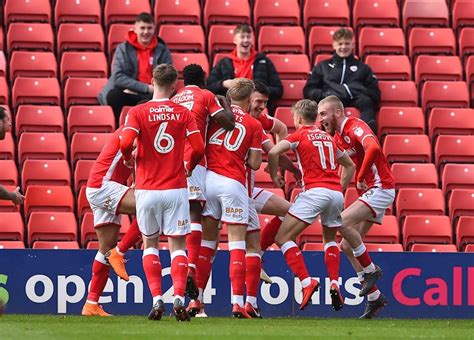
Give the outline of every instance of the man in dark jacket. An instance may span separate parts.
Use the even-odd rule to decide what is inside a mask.
[[[234,31],[234,39],[235,49],[225,57],[221,59],[211,71],[207,83],[207,88],[215,94],[225,95],[227,91],[230,87],[234,78],[246,78],[261,81],[270,88],[270,104],[281,97],[283,93],[283,87],[279,76],[274,65],[268,57],[263,53],[256,52],[253,46],[252,27],[246,24],[241,24],[236,27]]]
[[[345,106],[358,108],[361,113],[361,119],[365,121],[375,132],[376,130],[375,116],[380,100],[380,92],[377,79],[368,65],[354,58],[353,51],[353,32],[347,29],[341,28],[333,34],[333,47],[335,51],[334,56],[330,59],[320,62],[314,67],[310,76],[304,88],[304,97],[318,102],[329,95],[334,95],[340,98]]]
[[[155,66],[164,63],[172,64],[171,54],[164,41],[155,35],[156,28],[153,16],[148,13],[140,13],[137,17],[135,22],[134,29],[128,32],[128,36],[126,41],[118,45],[115,52],[114,61],[112,68],[112,74],[108,82],[99,95],[98,99],[101,104],[112,106],[117,121],[123,106],[134,106],[139,102],[145,100],[151,100],[153,92],[153,87],[151,83],[152,71]]]

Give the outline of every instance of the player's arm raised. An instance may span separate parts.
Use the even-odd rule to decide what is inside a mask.
[[[224,96],[219,95],[215,95],[221,105],[223,109],[217,113],[213,117],[220,126],[224,129],[228,131],[230,131],[234,129],[235,125],[235,118],[233,114],[229,104],[227,100]]]
[[[347,153],[348,152],[343,152],[341,156],[342,157],[337,158],[337,162],[344,168],[342,168],[341,181],[341,185],[343,190],[346,190],[351,180],[354,175],[356,168],[355,164]]]
[[[274,124],[270,132],[274,133],[275,135],[276,141],[277,143],[284,139],[288,134],[288,130],[286,125],[283,122],[276,118],[273,118]]]
[[[362,140],[362,144],[365,152],[364,158],[358,176],[356,180],[357,182],[357,188],[360,190],[366,190],[367,186],[364,180],[367,174],[378,157],[381,155],[382,151],[374,136],[368,135]]]
[[[285,183],[283,177],[278,174],[278,168],[280,157],[280,155],[290,150],[291,146],[290,142],[285,140],[281,141],[272,148],[269,153],[268,156],[269,167],[270,175],[275,185],[279,187],[283,187]]]
[[[295,178],[299,180],[301,179],[301,171],[296,167],[295,166],[289,157],[285,154],[280,154],[279,159],[279,165],[281,168],[294,174]],[[270,139],[269,141],[263,144],[262,147],[264,152],[268,155],[270,151],[275,145]]]

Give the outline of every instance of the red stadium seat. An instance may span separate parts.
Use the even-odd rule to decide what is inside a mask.
[[[460,57],[464,59],[466,57],[469,55],[474,54],[474,27],[468,27],[462,29],[459,36],[459,53]]]
[[[271,215],[259,214],[259,221],[261,228],[263,228],[275,217]]]
[[[294,132],[296,128],[294,124],[293,115],[290,108],[288,107],[277,107],[275,111],[275,118],[279,119],[280,120],[286,125],[288,129],[288,133],[290,133]]]
[[[415,66],[415,82],[419,85],[425,81],[431,80],[454,81],[461,81],[462,79],[463,71],[460,58],[456,56],[434,56],[422,55],[417,58]]]
[[[311,69],[308,57],[306,54],[268,54],[268,56],[273,63],[281,79],[299,79],[306,80],[308,76]]]
[[[0,200],[0,213],[7,212],[19,212],[20,210],[20,206],[15,206],[12,201],[6,200]],[[15,190],[16,188],[16,186],[11,186],[7,185],[3,187],[10,192]]]
[[[411,248],[412,253],[413,252],[439,252],[443,253],[452,252],[457,252],[457,247],[453,244],[413,244]]]
[[[62,55],[60,67],[61,82],[64,82],[67,78],[71,77],[94,78],[94,77],[101,78],[108,78],[108,66],[106,57],[103,52],[66,52]]]
[[[142,12],[151,13],[150,1],[146,0],[106,0],[104,8],[104,19],[106,26],[108,26],[114,23],[134,23],[137,15]]]
[[[86,195],[86,186],[82,186],[79,192],[77,199],[77,214],[81,219],[84,214],[88,212],[92,212],[88,201]]]
[[[381,93],[381,101],[380,106],[418,106],[418,95],[415,83],[412,81],[380,81],[379,86]]]
[[[110,133],[79,133],[79,132],[73,135],[71,143],[71,161],[74,165],[78,160],[83,159],[88,159],[95,160],[100,153],[107,142],[111,138],[112,134]]]
[[[97,241],[98,239],[94,226],[94,217],[92,212],[86,212],[83,217],[80,228],[81,242],[82,247],[87,247],[88,243],[92,241]]]
[[[64,91],[64,102],[66,109],[73,105],[98,105],[97,97],[100,92],[107,82],[109,80],[105,78],[70,78],[66,80]]]
[[[79,132],[111,133],[111,132],[115,131],[115,117],[110,106],[81,106],[71,106],[68,113],[67,122],[68,138],[70,139],[74,133]]]
[[[169,49],[174,52],[196,52],[205,53],[205,37],[204,32],[201,26],[197,25],[161,25],[159,31],[159,36],[164,40],[165,40]]]
[[[74,212],[74,200],[70,186],[36,186],[34,185],[27,188],[25,196],[26,198],[24,204],[24,212],[26,219],[33,212]],[[71,217],[75,220],[73,213]]]
[[[200,4],[198,0],[182,0],[178,1],[174,0],[155,0],[154,10],[156,22],[157,25],[166,24],[192,24],[199,25],[201,22],[201,11]]]
[[[323,242],[322,226],[321,223],[320,217],[318,217],[314,223],[310,225],[301,233],[297,239],[297,244],[301,245],[307,242],[319,242],[317,243]]]
[[[425,117],[421,108],[415,107],[389,107],[385,106],[380,109],[378,116],[378,136],[382,139],[385,135],[392,134],[424,134],[425,128]]]
[[[6,78],[4,77],[0,77],[0,104],[4,104],[8,105],[9,103],[9,86],[7,85]]]
[[[404,250],[401,244],[387,244],[365,243],[366,247],[369,252],[403,252]]]
[[[444,166],[443,171],[441,176],[442,184],[442,189],[445,194],[449,194],[453,189],[474,189],[474,164],[453,164],[449,163]]]
[[[51,23],[51,5],[49,0],[6,0],[4,6],[5,20],[6,26],[13,22],[36,22]]]
[[[4,38],[3,25],[0,25],[0,50],[3,51],[4,49]],[[1,17],[1,12],[0,15]]]
[[[57,78],[30,78],[18,77],[14,83],[12,91],[12,103],[14,108],[16,108],[20,105],[25,104],[34,104],[57,105],[61,104],[60,88]]]
[[[244,23],[250,24],[250,15],[251,17],[249,2],[246,0],[206,0],[204,7],[204,27],[209,27],[215,24],[221,24],[234,25]]]
[[[41,240],[54,241],[75,241],[77,237],[77,224],[75,216],[72,212],[51,212],[32,212],[29,219],[28,226],[28,242],[31,246],[36,241]]]
[[[427,135],[387,135],[384,142],[383,151],[388,161],[392,163],[395,162],[418,162],[431,163],[431,146],[430,141]]]
[[[24,225],[22,217],[19,212],[0,212],[0,240],[19,241],[23,241],[24,237]]]
[[[207,77],[209,74],[209,64],[206,53],[172,53],[173,66],[178,70],[180,78],[182,76],[182,72],[185,67],[190,64],[196,64],[200,65],[203,69]]]
[[[298,101],[303,98],[303,89],[306,83],[306,80],[294,80],[282,79],[283,91],[283,96],[278,100],[277,104],[280,106],[290,106]]]
[[[124,42],[127,38],[128,32],[133,29],[133,24],[114,24],[109,27],[107,42],[107,48],[109,56],[109,61],[111,61],[115,50],[118,44]]]
[[[76,250],[80,249],[78,243],[75,241],[35,241],[33,245],[32,249],[49,249]]]
[[[74,172],[74,186],[76,193],[87,183],[89,176],[90,171],[95,161],[93,160],[79,160],[76,164]]]
[[[17,137],[24,132],[64,132],[64,119],[62,109],[58,106],[19,105],[16,116],[16,121],[15,128]]]
[[[452,244],[452,229],[450,221],[447,216],[407,216],[403,224],[402,230],[403,236],[403,245],[408,251],[413,243],[437,243]]]
[[[455,37],[451,28],[422,28],[416,27],[411,30],[408,41],[409,47],[409,56],[414,60],[417,55],[422,54],[434,54],[455,55],[456,47]]]
[[[314,59],[314,65],[318,64],[318,63],[328,59],[332,58],[333,55],[329,54],[319,54],[321,55],[317,55]]]
[[[399,239],[400,235],[397,217],[388,215],[390,216],[384,216],[381,225],[374,223],[369,232],[365,235],[364,242],[377,243],[399,243]]]
[[[474,216],[461,216],[458,220],[456,227],[456,243],[460,251],[464,249],[467,244],[474,244]]]
[[[358,0],[354,1],[353,14],[354,27],[359,28],[363,26],[380,26],[399,27],[399,10],[397,0],[386,0],[382,1],[374,0]]]
[[[454,189],[452,192],[448,202],[449,211],[449,215],[452,222],[456,225],[458,218],[464,216],[474,216],[474,190],[468,189]]]
[[[261,25],[294,25],[296,26],[300,24],[300,9],[298,0],[274,0],[270,1],[266,0],[255,0],[253,12],[254,18],[254,27],[258,29]]]
[[[23,241],[4,241],[0,240],[0,249],[25,249],[25,245],[24,245]]]
[[[52,52],[26,51],[16,51],[12,53],[10,61],[10,72],[9,72],[11,81],[14,81],[16,77],[20,76],[25,77],[50,77],[55,78],[57,75],[57,65],[55,56]]]
[[[422,89],[421,94],[422,107],[425,112],[434,107],[451,107],[449,108],[458,107],[465,108],[469,107],[469,94],[467,84],[461,81],[454,82],[440,81],[426,81]]]
[[[405,55],[387,55],[383,56],[375,55],[368,55],[366,58],[366,63],[370,66],[372,70],[376,75],[378,80],[399,80],[406,81],[411,80],[411,66],[409,58]]]
[[[26,49],[30,50],[32,49],[39,50],[54,51],[54,37],[52,28],[50,24],[34,23],[12,23],[9,27],[7,35],[7,48],[9,52],[20,49]]]
[[[93,23],[97,24],[101,23],[101,6],[99,0],[60,0],[56,1],[55,10],[55,21],[56,27],[63,23]]]
[[[57,35],[57,52],[59,55],[66,51],[104,51],[104,35],[101,24],[88,24],[66,23],[60,25]]]
[[[66,141],[63,133],[47,133],[25,132],[20,137],[18,145],[18,159],[21,165],[26,159],[67,159],[67,154]]]
[[[468,84],[471,96],[471,101],[474,100],[473,96],[474,94],[474,56],[469,56],[466,62],[465,67],[466,76],[466,80]]]
[[[7,63],[4,52],[0,49],[0,77],[6,77],[7,73],[6,72]],[[0,33],[1,35],[1,31]]]
[[[303,30],[300,26],[265,26],[260,29],[258,40],[258,51],[266,53],[305,53],[305,38]]]
[[[225,25],[214,25],[209,28],[208,45],[208,53],[211,62],[213,62],[213,58],[216,53],[226,52],[230,52],[235,48],[235,44],[233,43],[234,35],[234,30],[235,26]],[[254,35],[252,32],[252,36],[254,39]]]
[[[322,243],[315,243],[309,242],[303,244],[302,249],[304,251],[324,251],[324,244]]]
[[[369,54],[405,54],[405,38],[402,29],[398,28],[387,28],[365,27],[361,29],[359,37],[359,56],[362,58]]]
[[[333,41],[333,34],[341,27],[335,26],[314,26],[310,28],[308,47],[309,45],[309,54],[310,58],[314,61],[315,56],[322,53],[331,53],[332,55],[333,49],[332,45]],[[344,27],[348,29],[352,31],[352,27]],[[355,47],[355,36],[353,42]]]
[[[0,160],[0,169],[2,169],[0,172],[0,185],[17,186],[18,184],[18,170],[16,164],[13,160],[9,159],[11,160]]]
[[[392,165],[392,172],[395,179],[396,190],[403,188],[431,188],[435,189],[438,188],[438,175],[435,166],[431,163],[425,164],[409,163],[411,164],[400,163],[396,163]]]
[[[448,7],[445,1],[431,1],[409,0],[405,0],[402,12],[403,22],[403,28],[408,32],[413,26],[424,26],[449,27],[449,18]]]
[[[262,188],[274,188],[275,186],[273,182],[268,173],[264,170],[267,165],[266,163],[262,163],[262,164],[259,169],[254,172],[255,176],[255,187]]]
[[[441,167],[445,163],[453,162],[460,163],[474,163],[474,136],[461,136],[443,135],[438,137],[434,148],[435,154],[435,163],[437,167]]]
[[[474,134],[474,109],[470,108],[463,109],[455,108],[441,108],[435,107],[430,111],[428,124],[430,137],[433,141],[438,135],[470,135]]]
[[[403,188],[399,190],[396,200],[396,206],[397,216],[401,222],[402,222],[407,215],[445,215],[445,203],[443,194],[441,189]]]
[[[453,2],[452,15],[452,25],[455,30],[459,30],[466,26],[474,26],[474,20],[473,5],[470,0],[457,0]]]
[[[348,116],[352,116],[358,118],[360,118],[361,114],[360,112],[357,108],[353,107],[346,107],[345,106],[344,111],[347,117]]]
[[[4,139],[0,141],[0,159],[3,159],[14,160],[15,156],[15,144],[13,140],[12,136],[10,132],[7,132]]]
[[[69,186],[71,183],[71,173],[68,162],[65,160],[33,160],[29,159],[24,161],[22,172],[22,187],[24,191],[31,185],[54,186]]]
[[[350,9],[347,1],[343,0],[306,0],[303,11],[304,17],[304,27],[308,28],[315,25],[326,25],[349,26],[350,20]]]
[[[121,111],[119,119],[119,125],[123,125],[125,122],[126,114],[127,116],[128,112],[132,107],[130,106],[124,106]],[[177,86],[176,90],[178,90],[178,86]],[[178,81],[179,83],[179,80]]]

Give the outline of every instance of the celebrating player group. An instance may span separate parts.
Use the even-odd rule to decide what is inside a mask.
[[[160,237],[167,237],[171,260],[171,275],[174,292],[173,311],[178,321],[188,321],[195,316],[204,316],[203,292],[207,284],[219,240],[219,230],[224,223],[228,232],[229,263],[232,315],[237,318],[262,318],[257,299],[260,279],[272,283],[262,268],[262,254],[274,242],[280,247],[288,266],[301,282],[303,296],[300,309],[304,309],[320,286],[317,280],[310,277],[296,239],[320,215],[323,232],[326,270],[330,279],[330,292],[333,310],[343,309],[344,300],[339,287],[340,248],[344,252],[353,266],[361,283],[360,296],[367,296],[367,306],[361,318],[371,318],[388,303],[376,284],[383,272],[371,259],[363,242],[364,237],[374,223],[381,223],[384,213],[394,200],[394,180],[379,143],[369,127],[359,119],[345,116],[343,104],[336,96],[329,96],[318,103],[308,100],[300,100],[291,107],[296,131],[288,136],[286,125],[265,113],[270,91],[265,84],[242,78],[234,79],[226,97],[216,96],[205,89],[205,73],[199,65],[190,64],[183,70],[184,86],[173,97],[179,73],[171,65],[162,64],[153,69],[153,99],[130,110],[123,126],[119,127],[102,151],[91,170],[86,192],[94,217],[94,222],[99,242],[99,249],[93,263],[90,290],[81,314],[88,316],[110,316],[98,303],[108,278],[110,266],[122,280],[129,280],[124,259],[125,252],[143,238],[143,268],[154,303],[148,316],[149,320],[160,320],[165,312],[162,290],[162,271],[158,249]],[[289,170],[302,185],[303,191],[292,204],[277,195],[254,186],[254,172],[261,167],[262,151],[269,155],[266,169],[277,188],[285,185],[282,173]],[[359,199],[343,211],[343,193],[355,174]],[[119,243],[120,213],[134,217],[131,226]],[[257,215],[261,213],[275,216],[261,229]],[[298,168],[285,153],[291,150],[297,155]],[[267,133],[275,134],[277,145],[273,144]],[[342,243],[336,243],[337,231],[342,235]],[[192,301],[185,306],[186,294]]]

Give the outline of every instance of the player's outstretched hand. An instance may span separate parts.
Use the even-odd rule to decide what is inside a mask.
[[[284,187],[285,183],[283,176],[279,175],[277,175],[273,177],[272,176],[272,180],[276,186],[282,188],[280,187]]]
[[[365,182],[359,182],[358,180],[357,185],[357,189],[364,191],[365,191],[369,188],[368,187]]]
[[[15,205],[15,206],[23,204],[25,197],[20,191],[20,187],[17,187],[14,191],[10,193],[10,199]]]

